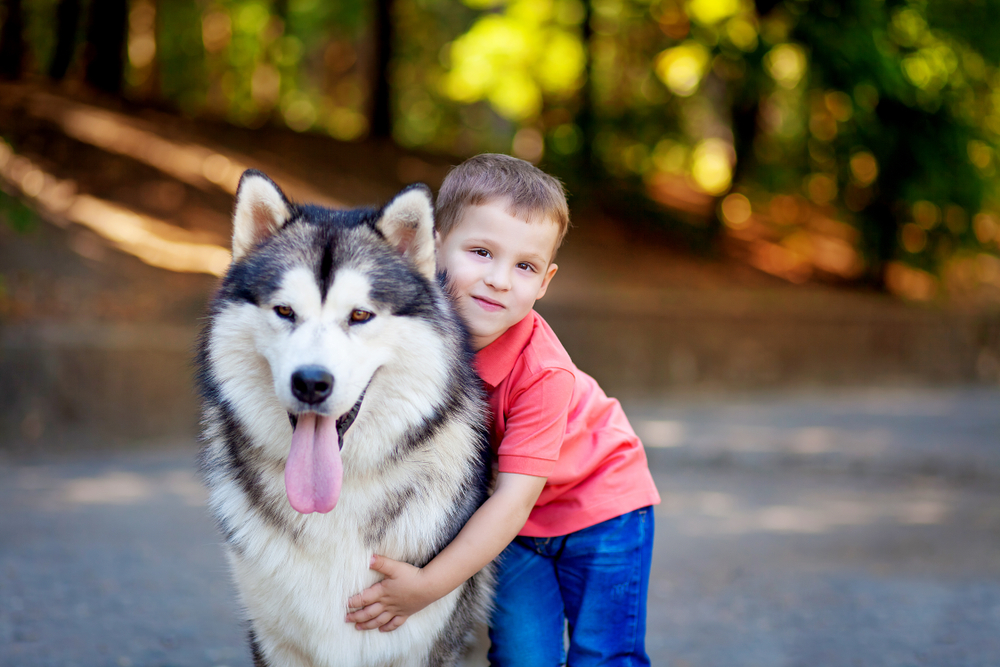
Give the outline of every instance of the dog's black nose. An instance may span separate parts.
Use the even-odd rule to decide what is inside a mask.
[[[307,366],[299,369],[294,372],[291,379],[293,395],[301,401],[310,405],[321,403],[329,397],[333,390],[334,378],[330,373],[320,366]]]

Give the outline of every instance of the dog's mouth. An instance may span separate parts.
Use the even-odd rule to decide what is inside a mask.
[[[340,453],[344,436],[356,418],[365,394],[364,390],[354,406],[345,414],[338,418],[320,415],[314,412],[307,412],[296,415],[289,413],[293,431],[291,446],[285,468],[286,495],[292,508],[303,514],[315,512],[326,513],[333,510],[339,500],[342,481],[343,467]]]

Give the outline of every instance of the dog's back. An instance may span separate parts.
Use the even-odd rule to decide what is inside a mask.
[[[489,570],[479,574],[390,633],[358,631],[344,619],[347,599],[377,581],[368,565],[373,552],[421,566],[447,545],[485,498],[489,466],[484,407],[462,328],[435,276],[431,204],[426,188],[407,188],[382,210],[333,211],[317,207],[295,207],[264,175],[250,171],[242,178],[234,214],[233,262],[212,305],[211,316],[201,338],[198,362],[204,409],[202,466],[238,590],[249,617],[255,661],[264,665],[449,665],[459,656],[476,622],[483,622],[491,587]]]

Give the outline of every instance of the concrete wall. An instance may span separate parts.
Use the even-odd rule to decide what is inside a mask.
[[[624,308],[599,310],[563,304],[539,308],[580,368],[594,376],[610,394],[629,396],[687,390],[725,391],[804,386],[967,383],[996,382],[1000,379],[1000,316],[993,314],[963,314],[886,303],[865,312],[834,307],[807,312],[778,304],[750,309],[688,308],[643,312]]]
[[[196,327],[142,326],[111,326],[68,326],[5,328],[0,331],[0,449],[11,449],[29,453],[34,446],[69,448],[77,446],[113,446],[143,440],[190,438],[196,433],[198,422],[192,364]]]

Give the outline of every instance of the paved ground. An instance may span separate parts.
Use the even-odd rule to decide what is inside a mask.
[[[809,396],[632,403],[626,407],[649,443],[651,464],[664,501],[657,509],[657,542],[650,596],[647,640],[654,664],[675,667],[911,666],[1000,666],[1000,390],[872,391]],[[0,462],[0,664],[14,667],[85,666],[250,665],[214,528],[204,515],[202,491],[193,473],[193,444]]]

